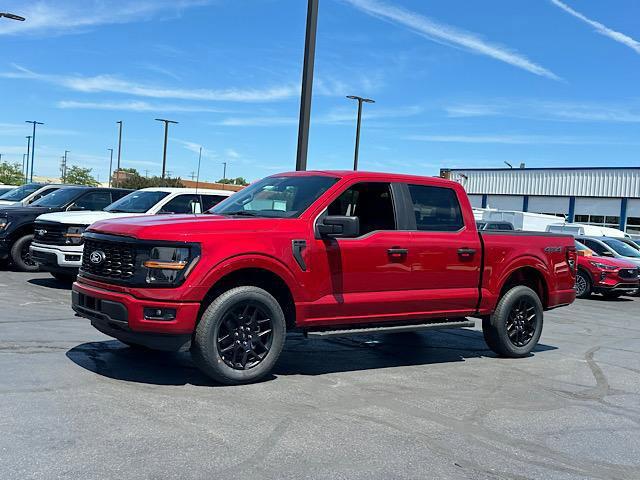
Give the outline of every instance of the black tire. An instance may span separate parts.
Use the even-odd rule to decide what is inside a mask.
[[[76,275],[72,274],[57,272],[50,272],[51,275],[57,280],[62,283],[65,283],[70,284],[74,282],[76,278]]]
[[[592,283],[590,278],[588,274],[582,270],[578,270],[576,277],[576,297],[581,299],[590,298],[592,291]]]
[[[281,307],[273,296],[263,289],[252,286],[240,286],[224,292],[211,303],[203,314],[194,334],[191,351],[195,363],[204,373],[219,383],[230,385],[251,383],[259,380],[268,374],[276,363],[284,345],[286,334],[286,321]],[[242,357],[236,362],[237,354]],[[231,339],[231,344],[224,344]]]
[[[608,299],[616,299],[622,296],[623,294],[623,292],[610,291],[604,291],[600,293],[602,294],[602,296]]]
[[[35,272],[39,270],[38,265],[30,258],[29,247],[33,239],[33,233],[19,238],[15,241],[10,251],[10,255],[12,263],[18,270],[25,272]]]
[[[543,322],[543,306],[537,294],[531,289],[525,286],[517,286],[510,289],[500,300],[493,314],[489,317],[485,317],[482,324],[484,337],[490,349],[500,356],[515,358],[527,357],[536,345],[542,332]]]

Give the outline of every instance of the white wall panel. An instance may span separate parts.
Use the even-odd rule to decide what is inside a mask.
[[[621,199],[595,198],[576,198],[575,211],[575,215],[598,215],[619,216],[621,211]]]
[[[568,214],[569,210],[569,197],[553,197],[529,196],[528,211],[535,213],[563,213]]]
[[[640,217],[640,199],[629,199],[627,205],[627,217]]]
[[[512,210],[521,211],[523,206],[523,196],[499,195],[489,195],[487,201],[487,208],[506,210]]]
[[[472,206],[472,207],[477,208],[481,208],[482,206],[482,195],[469,195],[469,199]]]

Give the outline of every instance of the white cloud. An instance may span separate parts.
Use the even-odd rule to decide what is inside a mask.
[[[127,111],[140,112],[202,112],[221,113],[228,112],[228,110],[207,107],[199,105],[154,104],[142,101],[119,101],[91,102],[83,101],[63,100],[56,103],[57,107],[63,109],[78,109],[101,110]]]
[[[0,136],[24,136],[32,134],[32,125],[25,123],[0,123]],[[39,125],[37,131],[37,136],[65,136],[78,135],[77,131],[63,129],[51,128],[45,125]]]
[[[174,138],[170,140],[175,141],[183,146],[187,150],[194,153],[199,154],[201,147],[202,149],[202,157],[207,158],[214,159],[219,158],[219,155],[215,152],[206,148],[202,145],[198,143],[190,141]]]
[[[640,42],[637,41],[629,36],[617,31],[611,29],[599,22],[590,19],[561,1],[559,0],[549,0],[555,5],[571,15],[590,25],[600,34],[610,38],[634,50],[635,52],[640,54]]]
[[[399,24],[408,28],[419,35],[442,44],[462,48],[475,53],[488,56],[516,67],[538,75],[556,80],[562,80],[558,76],[549,70],[533,62],[524,56],[504,46],[490,42],[471,32],[466,31],[444,24],[436,22],[427,17],[406,9],[376,0],[344,0],[349,4],[372,16],[392,23]]]
[[[533,145],[539,144],[556,145],[575,145],[626,144],[630,144],[618,140],[610,139],[587,138],[579,137],[535,135],[521,135],[517,134],[509,135],[504,134],[486,135],[466,135],[468,134],[454,135],[449,134],[445,135],[410,135],[404,138],[409,140],[429,142],[446,143],[492,144]]]
[[[218,122],[213,122],[213,125],[223,126],[246,127],[252,126],[267,127],[290,125],[294,125],[298,123],[298,118],[293,116],[289,117],[285,116],[259,116],[257,117],[232,117],[226,118]]]
[[[135,0],[131,1],[105,0],[41,0],[29,2],[4,2],[2,9],[28,18],[25,22],[7,21],[0,22],[0,35],[49,34],[64,34],[75,33],[102,25],[128,23],[138,21],[145,21],[154,18],[174,18],[180,16],[183,10],[194,7],[206,5],[211,2],[206,0]]]
[[[449,117],[455,118],[474,117],[497,116],[545,120],[566,121],[589,122],[635,123],[640,122],[640,105],[631,103],[626,105],[616,104],[600,104],[584,102],[567,102],[528,100],[518,101],[499,99],[488,102],[466,103],[453,104],[444,107],[445,111]]]
[[[300,89],[299,85],[291,84],[270,87],[262,89],[256,88],[200,89],[163,87],[159,86],[142,84],[122,79],[113,75],[105,75],[89,76],[44,74],[38,73],[18,65],[13,65],[16,70],[0,73],[1,78],[27,79],[45,82],[76,91],[87,93],[115,93],[154,98],[167,98],[183,100],[242,102],[266,102],[286,99],[299,95]]]

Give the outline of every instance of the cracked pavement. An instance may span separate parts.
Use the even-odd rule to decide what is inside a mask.
[[[3,479],[177,478],[372,479],[448,478],[453,479],[639,479],[640,475],[640,298],[578,300],[574,305],[546,313],[543,335],[533,356],[518,360],[497,358],[487,348],[478,329],[311,340],[292,333],[271,378],[259,384],[236,387],[219,387],[197,371],[186,354],[135,351],[95,331],[86,320],[74,316],[70,308],[70,289],[45,275],[2,271],[0,277],[0,474]]]

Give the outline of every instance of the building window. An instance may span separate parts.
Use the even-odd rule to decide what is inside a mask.
[[[592,225],[599,226],[614,228],[619,228],[620,224],[620,216],[587,215],[575,215],[574,220],[576,223],[580,223]]]
[[[640,235],[640,217],[628,217],[627,220],[626,232],[630,234],[633,234]]]

